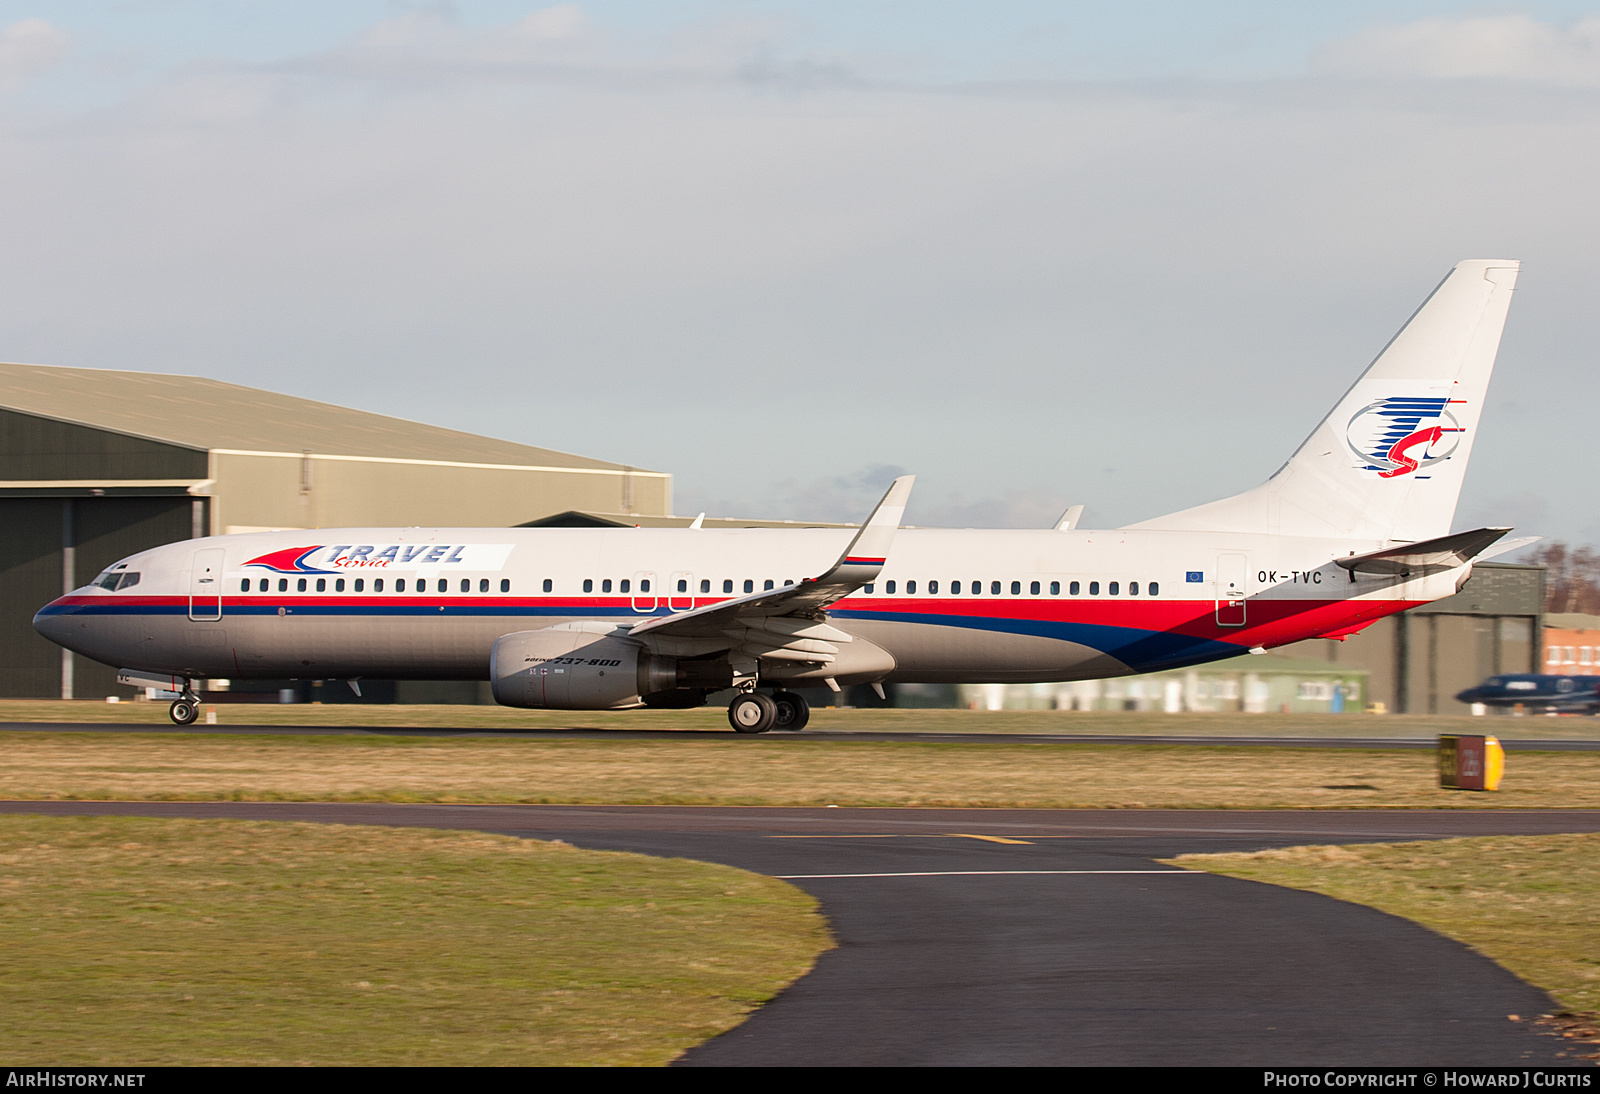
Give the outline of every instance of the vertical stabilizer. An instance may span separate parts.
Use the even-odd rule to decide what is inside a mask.
[[[1520,263],[1507,260],[1468,260],[1458,264],[1282,468],[1265,483],[1243,494],[1129,526],[1140,528],[1229,531],[1409,542],[1441,536],[1449,532]]]

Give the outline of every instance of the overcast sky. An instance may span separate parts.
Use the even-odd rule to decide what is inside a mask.
[[[1525,260],[1457,524],[1515,523],[1523,532],[1600,543],[1595,416],[1600,325],[1600,4],[1041,2],[612,0],[553,7],[489,0],[434,4],[284,0],[0,1],[0,360],[192,373],[675,473],[680,513],[858,519],[898,469],[919,474],[910,523],[1044,526],[1068,503],[1086,503],[1089,525],[1128,523],[1241,490],[1270,475],[1457,259]]]

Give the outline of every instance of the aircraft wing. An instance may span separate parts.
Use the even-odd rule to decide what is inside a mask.
[[[1420,575],[1454,569],[1472,560],[1508,533],[1512,529],[1488,527],[1332,560],[1339,566],[1351,572],[1389,576]]]
[[[655,618],[631,627],[631,637],[711,638],[736,635],[751,629],[773,631],[778,635],[832,641],[850,641],[850,636],[825,625],[826,607],[874,580],[880,574],[909,497],[915,476],[903,476],[896,479],[836,563],[821,576],[805,579],[797,584],[760,592],[679,613]]]

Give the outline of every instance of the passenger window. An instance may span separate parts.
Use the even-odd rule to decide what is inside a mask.
[[[930,580],[927,584],[927,590],[930,595],[936,595],[939,590],[939,584],[937,580]]]
[[[650,579],[646,578],[647,579],[641,579],[640,584],[640,591],[646,593],[651,592],[651,584]]]
[[[774,589],[774,581],[771,579],[765,579],[763,586],[763,591]]]
[[[794,582],[792,579],[785,579],[783,583],[785,587],[793,586]]]
[[[1079,581],[1072,581],[1069,585],[1069,595],[1075,596],[1079,595],[1081,587]],[[1055,583],[1053,583],[1053,589],[1054,587]]]
[[[585,593],[593,593],[593,579],[584,579],[582,586],[582,591]]]
[[[1040,582],[1036,581],[1030,582],[1030,595],[1037,596],[1041,593],[1041,587]],[[1052,591],[1059,592],[1059,588],[1057,585],[1057,589]]]
[[[991,583],[990,595],[999,595],[1001,592],[1001,582],[995,581]],[[1020,593],[1020,583],[1014,582],[1012,590],[1014,595]]]
[[[316,581],[316,592],[326,592],[326,578],[318,578]]]
[[[1128,591],[1130,596],[1137,596],[1139,593],[1139,586],[1137,582],[1130,582]]]
[[[1115,596],[1119,595],[1120,587],[1119,582],[1112,581],[1108,585],[1108,595]]]
[[[687,586],[687,579],[678,579],[677,584],[677,592],[681,593],[685,593],[688,591]]]
[[[406,591],[406,579],[396,579],[395,584],[395,591],[400,592]]]
[[[627,593],[631,592],[631,579],[621,579],[619,583],[619,591],[623,593]]]
[[[241,584],[241,592],[250,592],[251,580],[248,578],[244,578]]]
[[[299,578],[297,582],[297,592],[306,592],[308,587],[308,580],[305,578]]]
[[[896,580],[888,580],[885,585],[885,589],[886,593],[892,595],[896,593]]]
[[[380,578],[374,580],[374,592],[380,592],[384,591],[384,579]]]
[[[1089,595],[1096,596],[1100,594],[1100,583],[1096,581],[1092,581],[1089,585]]]
[[[613,588],[613,584],[612,579],[603,579],[601,588],[603,593],[610,593]],[[628,587],[626,580],[623,584],[623,591],[627,591]]]
[[[743,583],[743,592],[748,594],[754,591],[754,583],[752,579],[745,579]]]
[[[1153,581],[1148,584],[1148,595],[1153,596],[1159,595],[1159,584]]]
[[[416,581],[416,592],[424,594],[427,592],[427,579],[419,578]]]
[[[917,591],[917,584],[915,580],[908,580],[906,583],[906,593],[909,595],[914,595]]]
[[[288,582],[287,578],[280,578],[278,582],[278,592],[284,592],[288,590]]]
[[[353,587],[353,591],[358,592],[364,592],[364,579],[359,578],[354,580]]]
[[[490,584],[489,579],[484,578],[479,581],[478,591],[481,593],[487,593],[490,588]],[[585,591],[591,591],[592,585],[592,581],[586,580],[585,585]]]
[[[259,592],[267,592],[269,587],[269,579],[263,578],[259,580],[258,589]]]
[[[950,584],[950,593],[953,595],[959,595],[961,591],[961,581],[952,581]],[[929,582],[930,593],[937,591],[936,582]]]
[[[503,593],[509,593],[511,590],[511,581],[508,579],[501,579],[500,584],[500,591]]]
[[[871,583],[867,583],[863,588],[863,592],[867,594],[874,594],[874,585]]]
[[[1060,581],[1051,581],[1049,590],[1051,595],[1060,595]],[[1076,594],[1076,588],[1072,591]]]
[[[723,586],[722,590],[724,594],[730,594],[733,592],[734,584],[732,579],[725,579],[723,582]]]
[[[708,594],[711,590],[711,583],[709,579],[702,579],[700,583],[700,592],[703,594]]]
[[[346,581],[342,577],[335,580],[335,592],[345,592]]]
[[[549,593],[553,591],[553,580],[548,578],[543,580],[542,589],[544,592]]]

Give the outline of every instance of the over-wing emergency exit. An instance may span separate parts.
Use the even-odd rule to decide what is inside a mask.
[[[1455,593],[1475,562],[1521,545],[1499,527],[1450,532],[1518,269],[1515,261],[1475,260],[1458,264],[1292,456],[1268,481],[1242,494],[1114,530],[1081,529],[1077,511],[1046,531],[899,528],[913,480],[898,478],[860,529],[350,529],[248,534],[185,541],[133,555],[37,613],[37,631],[69,649],[180,691],[173,718],[193,721],[196,679],[489,679],[501,704],[574,710],[700,706],[712,692],[734,689],[729,722],[743,733],[804,726],[808,709],[794,687],[917,682],[1039,682],[1108,677],[1194,664],[1316,637],[1346,636],[1387,615]]]

